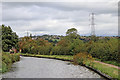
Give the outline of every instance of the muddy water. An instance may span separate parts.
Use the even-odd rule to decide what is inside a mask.
[[[41,58],[27,57],[21,57],[21,61],[14,63],[12,67],[11,71],[4,74],[3,73],[3,78],[100,78],[102,77],[92,71],[84,67],[80,66],[76,65],[78,66],[72,65],[74,64],[69,64],[70,62],[63,61],[52,59]]]

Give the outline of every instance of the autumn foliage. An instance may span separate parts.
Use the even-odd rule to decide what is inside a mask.
[[[79,53],[75,55],[74,56],[73,58],[74,64],[85,65],[92,66],[93,64],[93,62],[94,60],[90,54],[83,52],[85,53]]]
[[[41,39],[33,39],[29,37],[25,37],[21,38],[21,39],[18,44],[19,44],[19,49],[22,50],[23,53],[27,53],[38,54],[49,54],[51,47],[51,42],[50,44],[47,40]]]
[[[119,57],[118,46],[118,38],[116,37],[111,38],[107,37],[103,38],[102,37],[98,37],[94,36],[95,37],[88,37],[93,39],[91,39],[86,41],[87,40],[81,40],[81,35],[80,37],[77,33],[77,30],[73,28],[71,29],[70,29],[66,32],[66,36],[63,37],[59,42],[54,44],[55,43],[51,43],[46,40],[40,38],[34,39],[33,39],[30,37],[24,37],[20,39],[19,44],[19,49],[21,49],[23,53],[41,54],[44,55],[75,55],[81,57],[81,60],[83,56],[84,57],[89,55],[95,58],[101,59],[103,61],[109,61],[113,60],[115,61],[119,61],[118,55]],[[88,55],[85,53],[89,53]],[[80,56],[82,55],[82,57]],[[100,39],[101,38],[103,39]],[[84,65],[84,62],[83,63]]]

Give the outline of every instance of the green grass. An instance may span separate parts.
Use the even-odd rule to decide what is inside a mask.
[[[94,62],[94,65],[91,67],[93,68],[100,71],[101,72],[107,75],[108,75],[113,78],[118,78],[120,80],[120,77],[118,77],[118,73],[120,70],[116,69],[117,68],[110,67],[107,65],[99,63]],[[25,55],[31,56],[35,57],[33,56],[40,57],[48,57],[61,59],[68,60],[73,60],[73,56],[67,55],[41,55],[27,54],[22,54]]]
[[[120,70],[120,69],[114,68],[107,65],[95,62],[94,61],[94,65],[93,68],[100,71],[105,74],[111,76],[113,78],[118,78],[118,73]],[[119,77],[119,79],[120,79],[120,78]]]
[[[33,56],[40,57],[46,57],[55,58],[67,60],[72,60],[73,58],[73,56],[71,55],[41,55],[29,54],[21,54],[24,55],[29,55],[35,57]]]
[[[24,55],[26,53],[17,53],[15,54],[22,55],[23,54]]]

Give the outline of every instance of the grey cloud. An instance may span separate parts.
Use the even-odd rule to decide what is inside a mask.
[[[20,6],[25,7],[35,6],[42,7],[46,7],[58,9],[68,11],[81,10],[85,10],[92,11],[97,10],[97,12],[106,13],[115,13],[116,9],[117,11],[116,7],[118,7],[117,4],[119,3],[113,2],[18,2],[20,3],[15,2],[9,3],[11,2],[5,3],[7,2],[3,3],[3,4],[13,8],[18,7],[22,7]]]
[[[76,3],[62,2],[58,3],[54,2],[43,2],[35,3],[31,2],[18,3],[12,2],[10,3],[3,3],[3,11],[2,9],[3,16],[2,14],[3,20],[3,24],[11,26],[13,30],[17,32],[19,36],[23,36],[26,35],[25,31],[27,31],[27,30],[34,34],[34,33],[41,34],[47,34],[45,33],[52,34],[58,34],[65,35],[66,30],[70,28],[74,27],[79,30],[79,34],[83,35],[87,35],[90,34],[90,29],[89,25],[90,23],[89,19],[89,15],[91,12],[95,12],[96,17],[95,22],[97,24],[96,27],[96,34],[98,35],[102,35],[104,34],[100,31],[104,31],[108,35],[116,35],[117,25],[117,3],[107,3],[89,2],[84,2]],[[115,29],[111,29],[114,28],[115,26]],[[111,30],[111,34],[110,32]],[[106,24],[108,25],[105,25]],[[107,28],[104,28],[105,27]]]
[[[29,3],[31,2],[27,3],[28,2],[24,3],[17,3],[13,2],[15,3],[3,3],[3,9],[6,9],[4,10],[3,11],[3,20],[9,20],[14,19],[12,20],[19,19],[27,20],[36,19],[45,19],[43,18],[48,17],[55,14],[56,16],[56,14],[60,15],[55,18],[60,19],[68,18],[68,16],[58,13],[59,12],[62,10],[64,10],[61,12],[65,12],[64,13],[69,15],[69,12],[75,12],[75,11],[77,12],[82,11],[80,12],[84,11],[87,11],[87,13],[94,12],[97,14],[95,15],[102,14],[107,14],[105,13],[113,14],[113,15],[117,14],[117,10],[116,5],[105,3],[91,2],[87,3],[89,2],[84,3],[86,2],[82,3],[84,2],[78,3],[70,3],[62,2],[58,3],[54,2],[46,2],[40,3],[42,2],[36,3]],[[8,9],[4,7],[5,5],[9,7]],[[12,12],[10,12],[11,10],[11,8],[13,8],[12,10],[15,10]],[[50,12],[49,9],[52,10],[54,11],[52,12]],[[39,11],[39,15],[38,12],[35,11]],[[79,15],[83,15],[81,14],[79,13]],[[52,16],[53,18],[55,17],[53,16]],[[8,13],[10,14],[7,14]],[[20,15],[17,15],[18,14]]]

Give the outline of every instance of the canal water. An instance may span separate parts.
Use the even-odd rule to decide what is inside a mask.
[[[101,76],[94,72],[82,66],[70,64],[70,62],[58,60],[52,59],[41,58],[29,57],[21,57],[21,60],[20,61],[13,64],[11,71],[8,72],[3,74],[2,77],[5,78],[101,78]]]

